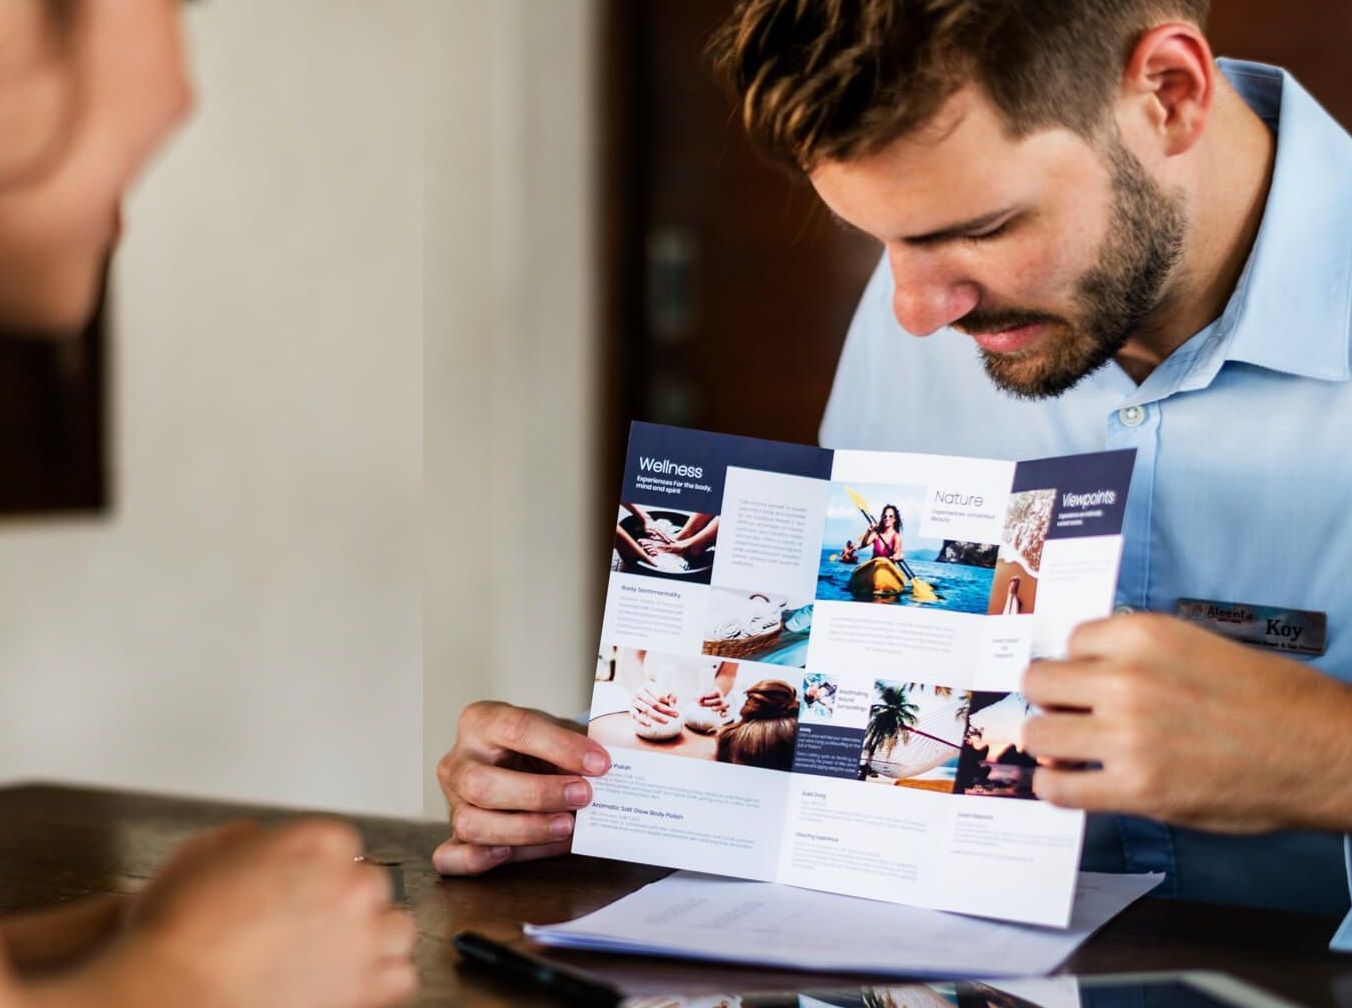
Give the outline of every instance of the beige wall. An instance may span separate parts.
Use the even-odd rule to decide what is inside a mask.
[[[595,4],[589,0],[498,0],[433,4],[425,107],[427,155],[425,422],[426,537],[424,614],[426,666],[424,729],[427,766],[452,742],[458,711],[473,698],[491,696],[564,712],[584,709],[599,625],[592,576],[602,559],[588,537],[594,512],[594,261],[593,234]],[[434,779],[425,782],[428,812],[442,810]]]
[[[111,431],[116,507],[107,517],[0,523],[0,780],[39,777],[394,814],[442,813],[431,765],[453,739],[459,709],[476,696],[496,696],[568,712],[584,707],[597,629],[589,532],[593,480],[593,79],[595,6],[592,0],[233,0],[188,8],[200,100],[196,117],[138,188],[117,269]]]
[[[188,8],[200,102],[196,118],[146,179],[128,209],[129,233],[117,267],[112,423],[116,510],[102,518],[0,524],[0,778],[56,778],[402,814],[422,809],[421,685],[422,165],[417,51],[423,37],[416,0],[231,0]]]

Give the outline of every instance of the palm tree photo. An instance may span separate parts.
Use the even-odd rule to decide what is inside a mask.
[[[865,770],[880,749],[884,756],[889,755],[899,741],[904,741],[907,730],[916,724],[919,714],[919,706],[909,701],[907,686],[879,682],[875,684],[878,694],[878,701],[870,706],[868,724],[863,741],[864,765]]]

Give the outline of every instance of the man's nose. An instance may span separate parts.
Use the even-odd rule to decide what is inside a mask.
[[[900,326],[914,336],[926,336],[958,320],[976,308],[980,299],[980,291],[977,285],[943,268],[942,264],[920,256],[907,257],[903,262],[896,255],[892,256],[894,284],[893,307],[895,316]]]

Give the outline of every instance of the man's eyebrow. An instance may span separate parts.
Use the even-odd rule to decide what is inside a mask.
[[[990,229],[999,223],[1017,215],[1020,209],[1016,207],[1005,207],[982,215],[955,223],[925,234],[904,237],[900,240],[912,246],[922,247],[961,238]],[[849,232],[859,234],[868,234],[827,207],[827,212],[836,225]]]
[[[1012,217],[1017,213],[1017,208],[1006,207],[955,223],[940,229],[920,235],[908,236],[902,239],[907,244],[920,247],[941,243],[983,232]]]

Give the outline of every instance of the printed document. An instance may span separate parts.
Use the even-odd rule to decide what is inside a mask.
[[[1122,523],[1134,452],[1118,451],[1021,462],[913,454],[828,450],[644,424],[634,424],[617,518],[588,732],[612,752],[612,771],[593,782],[595,801],[578,813],[574,852],[1057,927],[1069,922],[1084,817],[1036,800],[1031,787],[1036,761],[1022,748],[1021,729],[1031,709],[1018,690],[1030,658],[1061,655],[1074,625],[1110,613],[1122,546]]]
[[[549,926],[526,925],[526,934],[538,942],[556,946],[751,964],[807,971],[869,973],[881,976],[948,977],[1036,976],[1050,973],[1098,929],[1163,879],[1163,874],[1127,875],[1080,873],[1069,928],[1055,929],[1006,923],[759,882],[749,882],[678,872],[573,922]]]

